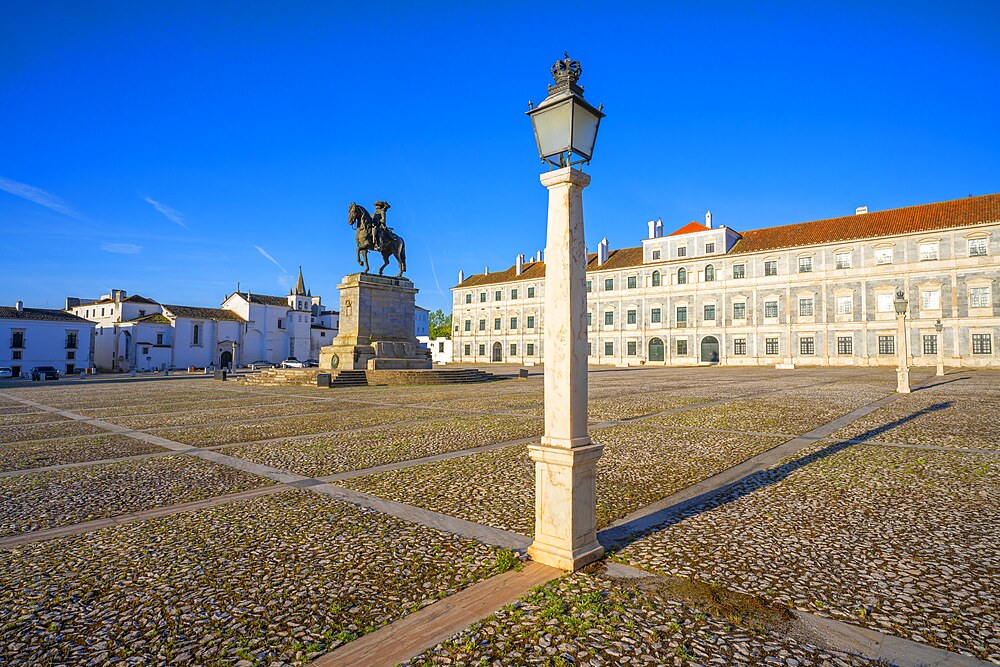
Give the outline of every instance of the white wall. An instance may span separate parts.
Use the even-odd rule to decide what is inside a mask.
[[[66,373],[68,365],[72,365],[75,373],[87,368],[91,359],[93,323],[10,319],[0,319],[0,367],[20,367],[22,372],[27,373],[33,366],[53,366],[62,374]],[[24,346],[21,351],[21,359],[14,359],[11,347],[12,333],[15,329],[24,331]],[[77,346],[75,350],[66,348],[66,335],[68,331],[77,331]]]

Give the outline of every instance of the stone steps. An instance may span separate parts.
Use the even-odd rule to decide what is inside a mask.
[[[317,377],[320,373],[328,372],[332,375],[330,388],[341,387],[379,385],[417,385],[466,384],[496,381],[506,379],[478,369],[385,370],[359,370],[325,371],[317,368],[303,369],[294,369],[272,368],[245,375],[237,381],[241,383],[254,386],[316,386]]]

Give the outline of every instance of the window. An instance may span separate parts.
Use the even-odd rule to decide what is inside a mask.
[[[471,320],[465,320],[464,323],[464,331],[469,332],[471,331]]]
[[[745,274],[746,264],[738,264],[733,266],[732,275],[733,279],[741,279],[745,278]]]
[[[707,321],[714,321],[716,318],[716,307],[713,303],[713,305],[704,305],[704,319]]]
[[[734,355],[747,355],[747,338],[734,338]]]
[[[652,261],[653,260],[659,260],[661,257],[661,251],[659,250],[653,250],[651,254]]]
[[[526,346],[526,355],[529,356],[534,356],[534,349],[535,347],[533,343],[527,343]]]
[[[512,289],[511,290],[511,299],[514,300],[518,299],[518,289],[514,288]]]
[[[686,324],[687,320],[687,307],[677,307],[676,312],[676,319],[678,324]]]
[[[940,310],[940,290],[934,290],[932,291],[921,291],[921,310]]]
[[[705,243],[705,253],[707,254],[711,254],[715,252],[715,242]]]
[[[22,358],[22,351],[20,350],[14,350],[10,353],[12,354],[12,359],[15,360],[21,360]]]
[[[465,344],[464,347],[464,355],[469,356],[471,356],[471,345],[469,344]]]
[[[837,269],[847,269],[851,268],[852,264],[852,258],[850,252],[844,252],[840,253],[836,253],[835,258],[835,265]]]
[[[164,338],[164,334],[162,332],[158,332],[156,335],[156,345],[163,345]]]
[[[613,291],[614,287],[614,282],[612,278],[606,278],[604,282],[604,291]]]
[[[799,316],[810,316],[814,315],[814,300],[811,298],[800,298],[799,301]]]
[[[876,297],[876,308],[877,312],[894,312],[894,294],[878,294]]]
[[[605,342],[604,347],[604,354],[607,356],[613,356],[614,352],[614,347],[613,342]]]
[[[627,288],[632,289],[637,287],[637,276],[627,276]]]
[[[485,331],[486,329],[486,320],[484,319],[480,319],[479,322],[479,330],[481,331]]]
[[[591,294],[592,290],[592,281],[588,280],[586,283],[586,292]]]
[[[676,341],[676,354],[680,356],[684,356],[688,354],[688,341],[685,339],[681,339]]]
[[[875,260],[877,265],[892,264],[893,262],[893,250],[890,248],[881,248],[875,250]]]
[[[770,355],[777,355],[779,352],[779,339],[776,337],[769,337],[765,339],[765,354]]]
[[[192,332],[192,344],[196,345],[200,344],[200,325],[194,325]],[[278,328],[282,328],[282,320],[278,319],[278,324],[279,324]]]
[[[895,354],[895,336],[891,335],[880,335],[877,337],[878,351],[878,355],[890,355]]]
[[[24,331],[13,331],[12,334],[10,348],[24,348]]]
[[[815,344],[814,337],[801,337],[799,341],[800,343],[800,355],[811,355],[815,354]]]
[[[986,308],[990,306],[990,292],[989,287],[972,287],[970,290],[970,308]]]
[[[777,267],[777,260],[769,260],[764,262],[764,276],[774,276],[778,274]]]
[[[812,272],[813,268],[813,257],[800,257],[798,261],[798,267],[799,273],[803,273]]]
[[[687,248],[685,247],[678,247],[676,252],[676,256],[679,257],[685,257]]]
[[[987,253],[987,239],[983,238],[978,239],[970,239],[968,242],[968,248],[969,256],[985,256]]]
[[[836,310],[837,314],[852,314],[852,309],[853,297],[849,296],[838,296],[836,299]]]
[[[778,301],[767,301],[764,305],[764,314],[765,318],[778,318]]]
[[[637,310],[627,310],[627,324],[632,324],[632,325],[636,324],[637,314]]]
[[[587,325],[588,327],[592,326],[592,313],[588,311],[587,316]]]
[[[627,341],[627,356],[635,356],[637,353],[637,345],[635,341]]]
[[[973,354],[992,354],[992,338],[991,334],[974,333],[972,336],[972,348]]]
[[[682,268],[678,270],[677,275],[677,284],[687,284],[687,274],[686,270]]]
[[[533,316],[527,316],[527,329],[531,329],[535,328],[535,317]]]
[[[534,298],[535,294],[535,287],[528,287],[527,290],[527,298]]]
[[[705,278],[706,282],[710,282],[715,280],[715,271],[714,266],[708,265],[705,269]]]
[[[659,271],[654,271],[652,275],[652,286],[657,287],[661,285],[661,276]]]
[[[502,322],[501,318],[495,318],[494,323],[494,330],[500,330],[501,328],[501,322]]]
[[[511,343],[509,347],[510,353],[509,351],[510,356],[516,356],[517,354],[517,344],[515,343]]]
[[[481,292],[480,295],[480,302],[482,303],[486,302],[487,298],[487,296],[486,292]]]
[[[593,356],[593,346],[592,342],[588,340],[587,353],[588,356]]]
[[[468,292],[465,296],[465,303],[469,305],[472,301],[472,294]]]
[[[650,321],[653,323],[661,323],[661,308],[655,308],[651,310]]]
[[[149,353],[149,347],[147,346],[143,346],[141,349],[141,354],[146,355],[150,354]]]
[[[938,242],[931,242],[929,243],[923,243],[919,244],[919,257],[920,261],[937,260],[938,258]]]
[[[481,344],[480,343],[478,352],[479,356],[485,356],[486,353],[485,350],[486,347],[485,344]]]
[[[938,339],[937,335],[923,335],[922,340],[923,354],[928,355],[937,355]]]
[[[741,303],[733,303],[733,318],[743,320],[741,319],[746,319],[746,303],[745,302]]]
[[[495,291],[495,301],[501,301],[502,299],[502,290],[499,290]]]
[[[609,325],[609,326],[614,324],[614,315],[613,311],[606,311],[604,314],[604,321],[605,325]]]
[[[77,339],[78,335],[76,331],[66,331],[66,349],[76,349],[78,345],[77,344]]]
[[[517,322],[517,317],[512,317],[510,320],[510,329],[512,330],[516,330],[517,328],[518,320]]]

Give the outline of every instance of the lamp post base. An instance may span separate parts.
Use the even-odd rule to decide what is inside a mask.
[[[911,391],[909,383],[908,370],[897,370],[897,393],[911,393]]]

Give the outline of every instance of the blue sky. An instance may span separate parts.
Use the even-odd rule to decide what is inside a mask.
[[[390,201],[389,224],[406,239],[409,271],[425,307],[448,309],[457,273],[507,268],[517,253],[531,254],[544,247],[545,199],[526,104],[544,98],[550,65],[566,50],[582,63],[587,99],[606,106],[584,205],[589,248],[607,235],[612,248],[638,244],[649,219],[661,217],[669,230],[713,211],[714,221],[741,230],[849,214],[859,205],[882,209],[1000,191],[1000,3],[608,3],[604,2],[404,3],[29,3],[5,3],[0,26],[0,303],[61,307],[65,295],[96,296],[114,287],[173,303],[213,306],[237,286],[272,295],[285,293],[301,263],[309,287],[336,308],[335,285],[355,269],[352,230],[345,224],[349,202]]]

